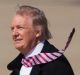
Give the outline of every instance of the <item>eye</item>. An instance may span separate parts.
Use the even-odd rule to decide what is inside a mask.
[[[25,28],[22,26],[16,26],[18,27],[16,28],[21,30]]]
[[[14,27],[10,27],[10,28],[13,32],[14,28]]]

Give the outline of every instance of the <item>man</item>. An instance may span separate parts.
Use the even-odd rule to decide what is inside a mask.
[[[21,63],[23,58],[25,57],[26,58],[36,55],[40,53],[51,53],[56,52],[59,50],[56,48],[47,41],[47,40],[51,38],[51,35],[48,29],[48,25],[47,20],[43,12],[44,11],[42,11],[37,8],[30,6],[23,5],[25,6],[20,6],[12,20],[12,23],[11,28],[13,41],[15,48],[19,50],[20,52],[20,53],[12,62],[7,65],[8,69],[12,71],[10,75],[74,75],[74,74],[70,65],[66,58],[65,59],[64,55],[61,56],[54,61],[51,61],[44,64],[38,64],[33,66],[27,67]]]

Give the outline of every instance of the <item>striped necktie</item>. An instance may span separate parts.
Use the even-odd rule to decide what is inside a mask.
[[[56,52],[50,53],[40,53],[31,57],[25,58],[23,58],[21,62],[24,66],[29,67],[40,64],[48,63],[49,62],[54,61],[60,57],[61,55],[62,57],[62,55],[66,49],[69,45],[75,31],[75,28],[73,28],[72,32],[71,32],[65,47],[63,47],[65,48]]]

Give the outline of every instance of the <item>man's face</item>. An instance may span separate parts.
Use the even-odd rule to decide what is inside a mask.
[[[24,17],[19,15],[15,15],[12,21],[11,29],[12,31],[13,42],[15,46],[15,48],[19,50],[20,52],[25,53],[27,52],[36,45],[36,33],[32,25],[32,21],[31,17],[27,16],[28,17]]]

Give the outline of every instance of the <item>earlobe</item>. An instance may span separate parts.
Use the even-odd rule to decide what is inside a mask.
[[[37,39],[40,35],[40,34],[39,31],[36,35]]]

